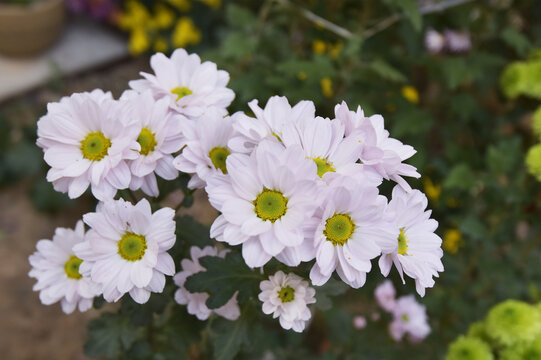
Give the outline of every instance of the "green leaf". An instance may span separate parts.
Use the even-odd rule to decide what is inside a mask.
[[[143,338],[145,331],[143,327],[136,327],[131,324],[129,318],[118,314],[108,313],[104,313],[102,316],[89,322],[87,327],[88,335],[84,348],[85,354],[92,357],[104,357],[108,359],[117,359],[123,351],[128,349],[138,340]]]
[[[195,274],[187,278],[185,285],[186,289],[191,292],[205,292],[211,294],[205,304],[211,309],[216,309],[226,304],[234,295],[238,291],[237,299],[239,303],[243,303],[252,296],[256,294],[259,289],[259,283],[262,279],[262,276],[248,268],[240,254],[233,252],[229,252],[225,258],[210,256],[206,256],[199,259],[200,264],[207,270]]]
[[[515,29],[516,28],[508,27],[502,31],[501,36],[502,40],[509,46],[514,49],[519,56],[523,57],[528,53],[531,48],[531,44],[527,37],[520,32]]]
[[[349,288],[344,282],[335,280],[331,278],[324,285],[320,287],[316,287],[316,305],[320,310],[329,310],[332,306],[332,302],[331,297],[340,295],[346,292]]]
[[[213,245],[213,242],[210,238],[210,231],[209,227],[201,224],[197,222],[190,216],[185,215],[176,220],[177,226],[176,233],[181,241],[186,243],[191,246],[195,246],[204,247],[208,245]]]
[[[443,187],[449,189],[453,189],[468,190],[473,187],[476,181],[475,176],[472,171],[467,164],[463,163],[457,165],[451,169],[448,175],[443,184]]]
[[[249,10],[243,7],[239,6],[235,4],[228,4],[226,11],[226,17],[227,21],[232,27],[241,28],[241,27],[246,28],[252,28],[256,25],[257,20],[253,13]]]
[[[240,318],[233,322],[221,318],[216,320],[212,328],[213,350],[213,359],[218,360],[230,360],[234,359],[240,350],[242,343],[247,342],[248,340],[248,323],[245,315],[243,312]]]
[[[378,59],[373,61],[368,65],[370,70],[374,72],[382,78],[389,81],[401,83],[406,82],[407,79],[405,75],[404,75],[385,61],[380,59]]]
[[[460,57],[461,58],[445,58],[441,65],[441,70],[449,89],[453,90],[461,85],[471,78],[470,69],[465,59]]]
[[[51,184],[44,177],[35,182],[32,187],[30,196],[34,206],[38,211],[55,212],[67,207],[71,206],[76,202],[68,198],[67,194],[56,192]]]
[[[235,31],[229,33],[224,40],[222,47],[221,55],[226,58],[235,59],[240,59],[244,58],[248,55],[252,54],[255,50],[257,44],[255,38],[248,36],[242,32]]]

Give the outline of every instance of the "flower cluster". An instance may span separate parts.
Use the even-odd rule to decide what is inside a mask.
[[[62,300],[68,311],[78,302],[81,310],[87,309],[93,296],[102,295],[106,301],[115,302],[128,293],[138,304],[147,302],[152,293],[163,292],[167,276],[174,276],[176,303],[187,306],[187,312],[204,321],[213,313],[233,321],[241,315],[237,299],[244,300],[242,289],[231,289],[218,301],[212,301],[212,289],[192,286],[189,278],[207,270],[200,258],[209,256],[223,262],[231,260],[227,252],[234,252],[242,268],[251,273],[246,278],[269,278],[260,283],[262,311],[278,319],[283,328],[301,332],[311,317],[309,305],[315,302],[315,286],[325,285],[334,274],[353,289],[362,287],[375,259],[379,257],[379,270],[386,277],[394,265],[404,282],[404,274],[415,281],[417,291],[422,297],[443,269],[441,239],[434,233],[438,225],[427,209],[427,198],[421,191],[412,189],[405,178],[421,176],[414,167],[403,162],[415,154],[415,149],[390,136],[380,115],[366,116],[360,107],[354,111],[344,102],[335,106],[333,119],[317,116],[313,101],[303,101],[292,105],[286,97],[272,96],[262,108],[256,99],[249,103],[252,114],[241,112],[229,114],[227,109],[236,95],[227,86],[230,74],[180,48],[169,57],[159,53],[151,57],[152,74],[142,73],[142,79],[130,81],[130,88],[117,100],[102,90],[72,95],[48,106],[48,113],[38,121],[38,144],[44,151],[45,160],[51,168],[46,176],[56,189],[76,199],[89,188],[100,202],[95,211],[84,215],[82,220],[90,229],[85,233],[81,222],[77,229],[77,241],[70,240],[60,257],[50,245],[39,245],[38,250],[44,260],[35,255],[31,260],[44,304]],[[121,198],[134,190],[153,198],[160,194],[159,179],[174,180],[180,172],[191,175],[188,189],[205,189],[210,202],[220,213],[211,226],[209,235],[228,249],[190,247],[190,258],[180,260],[182,270],[175,275],[175,261],[168,252],[176,242],[175,210],[143,198],[134,204]],[[390,330],[397,340],[408,334],[411,339],[422,339],[429,331],[424,308],[411,296],[394,299],[394,290],[387,285],[377,291],[383,307],[396,316]],[[290,268],[308,262],[304,276],[279,271],[269,275],[263,268],[272,258]],[[395,182],[390,201],[378,188],[385,181]],[[74,285],[85,284],[86,290],[66,290],[60,279]],[[55,264],[55,275],[42,275],[50,262]],[[255,274],[255,267],[262,267],[260,276]]]
[[[393,319],[389,326],[389,332],[392,338],[396,341],[401,341],[406,335],[411,342],[421,342],[430,332],[430,327],[428,324],[428,320],[425,307],[416,301],[414,295],[401,296],[397,300],[395,288],[390,280],[386,280],[375,289],[375,297],[378,304],[383,310],[392,314]]]
[[[541,358],[541,311],[539,305],[535,306],[516,300],[507,300],[493,307],[483,321],[476,322],[471,325],[467,334],[459,336],[448,348],[446,360],[462,360],[471,359],[492,360],[497,358],[504,360],[535,359]]]

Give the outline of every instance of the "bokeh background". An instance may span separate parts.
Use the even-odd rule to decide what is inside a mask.
[[[182,46],[231,73],[230,87],[238,94],[229,111],[248,110],[246,103],[255,98],[264,104],[270,95],[286,95],[293,104],[302,99],[314,100],[319,115],[332,117],[334,105],[345,99],[351,108],[361,105],[366,115],[381,113],[392,136],[415,147],[418,153],[409,161],[424,176],[409,183],[427,194],[434,218],[439,221],[438,233],[443,239],[445,271],[421,301],[427,308],[433,333],[420,344],[394,343],[388,335],[385,320],[370,321],[365,329],[354,329],[351,319],[356,315],[371,316],[375,310],[372,290],[383,279],[373,272],[364,288],[337,300],[339,306],[319,314],[309,340],[289,339],[286,346],[307,348],[306,358],[407,359],[443,359],[447,345],[495,304],[510,297],[534,303],[541,301],[541,229],[540,225],[541,197],[541,157],[530,151],[539,141],[541,94],[541,5],[538,0],[303,0],[116,0],[0,0],[0,289],[0,350],[4,359],[87,359],[83,353],[87,321],[99,315],[96,309],[84,314],[63,315],[59,306],[42,306],[32,288],[27,259],[39,239],[51,237],[56,226],[72,227],[80,216],[95,206],[89,196],[73,201],[55,192],[45,178],[47,168],[36,145],[36,122],[46,111],[46,104],[73,93],[101,88],[118,97],[140,71],[149,71],[149,55],[155,52],[169,53]],[[201,192],[189,213],[202,223],[210,224],[215,216]],[[410,283],[398,288],[399,294],[415,293]],[[394,273],[392,280],[397,286],[401,282]]]

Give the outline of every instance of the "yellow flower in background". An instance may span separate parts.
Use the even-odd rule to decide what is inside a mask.
[[[220,8],[221,4],[221,0],[198,0],[201,2],[205,4],[211,8],[215,10],[219,8]]]
[[[448,197],[446,201],[446,205],[451,208],[455,208],[459,206],[459,202],[453,197]]]
[[[175,20],[175,13],[166,6],[159,4],[154,7],[154,14],[153,21],[157,29],[166,29],[170,28],[173,24]]]
[[[139,28],[145,28],[151,18],[150,14],[145,6],[141,3],[137,1],[128,1],[125,6],[126,11],[120,14],[118,24],[121,29],[127,30],[131,30]]]
[[[336,60],[339,56],[342,51],[344,46],[342,42],[339,42],[334,45],[330,43],[327,46],[329,50],[328,49],[328,53],[329,57]]]
[[[141,29],[136,29],[131,32],[129,43],[129,50],[132,55],[137,55],[143,53],[149,49],[150,45],[150,41],[148,36],[145,30]]]
[[[320,83],[321,87],[321,91],[324,97],[329,98],[331,98],[334,94],[332,86],[332,81],[329,77],[325,77],[321,79]]]
[[[196,27],[191,18],[187,17],[181,17],[178,21],[173,31],[172,38],[172,43],[175,48],[183,48],[189,45],[198,44],[201,40],[202,35],[200,30]]]
[[[538,144],[530,148],[526,156],[526,163],[529,173],[535,177],[539,181],[541,181],[541,144]]]
[[[441,190],[441,185],[435,185],[430,178],[426,177],[425,177],[423,181],[423,182],[425,193],[429,200],[433,203],[438,203],[441,194],[442,188]]]
[[[168,43],[166,39],[162,37],[160,37],[155,40],[153,48],[155,52],[160,52],[164,53],[168,51],[169,47]]]
[[[313,40],[312,45],[312,50],[314,54],[320,55],[324,54],[326,50],[326,45],[324,41],[316,39],[317,40]]]
[[[448,229],[444,232],[443,241],[443,249],[447,252],[451,254],[456,254],[461,246],[463,245],[462,237],[462,233],[457,229]]]
[[[418,104],[419,102],[419,94],[416,88],[408,85],[409,86],[403,86],[401,90],[401,93],[404,98],[410,102],[414,104]]]
[[[306,80],[307,76],[308,75],[304,72],[302,71],[297,74],[297,78],[302,81],[305,80]]]
[[[166,0],[167,2],[179,10],[184,12],[188,11],[191,7],[191,2],[188,0]]]

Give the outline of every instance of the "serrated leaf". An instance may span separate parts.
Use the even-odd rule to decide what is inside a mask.
[[[204,247],[208,245],[214,245],[210,237],[210,228],[197,222],[190,216],[183,216],[176,220],[177,226],[176,233],[181,241],[191,246],[195,246]]]
[[[243,303],[256,293],[259,289],[259,283],[263,277],[247,267],[241,255],[237,253],[230,252],[223,258],[212,256],[206,256],[199,259],[199,263],[207,270],[195,274],[187,278],[185,285],[186,289],[191,292],[205,292],[210,295],[205,304],[211,309],[216,309],[226,304],[234,295],[238,291],[237,299],[239,303]]]
[[[128,349],[138,340],[143,338],[145,330],[143,327],[137,327],[132,325],[128,317],[119,314],[105,313],[102,316],[89,322],[87,327],[88,335],[84,348],[85,354],[92,357],[104,357],[108,359],[117,359],[119,354],[124,350]]]

